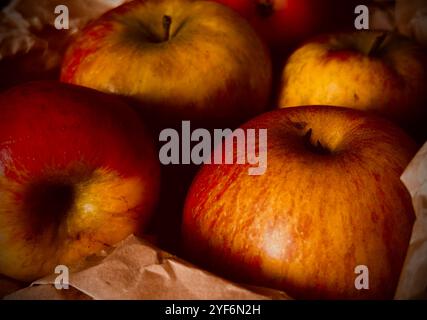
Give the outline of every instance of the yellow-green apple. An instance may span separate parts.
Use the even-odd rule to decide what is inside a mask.
[[[214,123],[237,123],[253,115],[261,112],[267,105],[271,89],[271,63],[268,51],[250,25],[234,11],[222,5],[208,1],[176,0],[147,0],[132,2],[118,7],[87,26],[67,51],[61,71],[61,80],[132,98],[140,102],[144,110],[163,121],[188,119]]]
[[[427,113],[427,60],[424,51],[408,39],[395,34],[372,31],[331,34],[319,37],[302,46],[291,55],[284,68],[282,75],[278,105],[282,108],[303,105],[335,105],[374,112],[394,120],[406,127],[412,126]]]
[[[86,88],[53,82],[35,82],[17,86],[1,93],[0,101],[0,273],[19,280],[30,281],[38,277],[54,272],[56,265],[63,264],[69,266],[82,258],[116,243],[131,233],[138,233],[143,230],[157,201],[159,185],[159,165],[153,142],[139,119],[131,108],[113,96]]]
[[[370,116],[363,112],[330,106],[307,106],[273,111],[259,116],[242,126],[243,130],[264,128],[268,130],[267,148],[259,148],[257,152],[268,152],[268,165],[265,174],[257,176],[248,175],[248,165],[230,164],[205,164],[195,178],[187,196],[183,220],[182,235],[185,252],[197,262],[239,281],[281,289],[296,298],[332,298],[349,299],[392,298],[396,287],[409,242],[414,215],[410,196],[399,178],[404,169],[416,151],[416,144],[400,129],[386,120]],[[368,285],[369,290],[359,289],[358,266],[366,266],[368,279],[363,285]],[[221,148],[214,150],[214,157]]]
[[[320,28],[329,22],[328,16],[331,8],[331,0],[322,1],[314,0],[215,0],[215,1],[231,7],[249,21],[252,26],[272,49],[286,48],[294,45],[309,36],[319,31]]]

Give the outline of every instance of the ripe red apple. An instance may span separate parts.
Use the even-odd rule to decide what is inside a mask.
[[[332,8],[331,4],[332,0],[321,1],[315,0],[215,0],[215,1],[231,7],[249,21],[250,23],[271,48],[276,49],[283,47],[290,47],[319,31],[324,26],[329,23],[328,19]]]
[[[410,40],[396,34],[372,31],[330,34],[316,38],[296,50],[287,61],[282,74],[278,106],[282,108],[304,105],[334,105],[369,111],[390,118],[406,128],[412,129],[417,126],[425,128],[425,124],[419,119],[424,119],[427,114],[427,56],[424,51]]]
[[[190,257],[216,271],[243,282],[282,289],[295,298],[348,299],[392,298],[409,243],[414,214],[410,196],[399,178],[416,151],[416,144],[399,129],[385,120],[369,116],[364,113],[348,109],[324,106],[311,106],[279,110],[264,114],[246,123],[242,128],[268,129],[268,137],[268,168],[263,176],[248,176],[248,165],[231,164],[227,165],[204,165],[194,180],[187,197],[184,212],[182,233],[184,248]],[[355,268],[359,265],[367,266],[369,274],[369,290],[357,290]]]
[[[114,244],[132,233],[138,233],[143,230],[157,201],[159,185],[159,164],[152,141],[134,111],[115,97],[89,89],[71,85],[52,82],[36,82],[17,86],[0,94],[0,273],[16,279],[30,281],[53,272],[58,264],[70,265],[82,258]]]
[[[125,4],[109,12],[86,27],[67,51],[62,67],[61,80],[132,98],[141,103],[142,110],[162,121],[187,119],[213,123],[237,123],[263,111],[269,100],[271,88],[271,63],[268,51],[250,25],[231,9],[210,1],[176,0],[145,0]]]

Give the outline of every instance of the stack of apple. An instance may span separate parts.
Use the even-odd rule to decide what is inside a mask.
[[[319,1],[249,0],[194,1],[190,0],[137,0],[114,9],[86,26],[64,56],[60,80],[65,83],[47,82],[30,83],[2,92],[0,101],[0,273],[20,280],[29,281],[52,272],[57,264],[72,264],[89,255],[114,244],[130,234],[144,232],[152,215],[178,239],[177,222],[181,220],[180,205],[187,193],[182,221],[182,253],[193,261],[234,280],[281,289],[298,298],[392,298],[406,253],[414,217],[411,199],[399,177],[417,150],[417,145],[397,124],[405,128],[420,127],[427,100],[427,65],[424,51],[408,40],[397,35],[370,31],[332,33],[308,41],[287,58],[282,47],[289,50],[325,25],[335,1],[324,2],[320,11]],[[207,164],[202,166],[189,189],[182,175],[182,167],[163,172],[161,183],[154,134],[164,127],[179,125],[184,119],[209,128],[235,127],[248,120],[241,128],[268,129],[268,148],[256,152],[268,152],[268,168],[263,176],[248,176],[246,164]],[[358,265],[369,268],[369,290],[356,288],[354,278]],[[164,214],[164,203],[177,202],[173,216]],[[272,67],[272,55],[282,57],[283,68]],[[174,201],[169,200],[176,187],[181,190]],[[283,109],[265,113],[270,108]]]

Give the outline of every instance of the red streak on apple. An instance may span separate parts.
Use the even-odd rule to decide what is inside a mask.
[[[354,58],[354,54],[352,51],[348,50],[335,50],[337,51],[332,50],[330,51],[328,51],[325,56],[324,59],[325,62],[335,61],[339,61],[343,62],[351,59]]]
[[[73,56],[69,57],[67,64],[67,69],[61,75],[61,79],[65,82],[72,82],[69,80],[73,79],[73,78],[77,69],[84,59],[86,59],[88,55],[98,50],[102,42],[101,40],[109,35],[113,27],[111,23],[105,21],[104,23],[94,26],[90,23],[81,31],[86,33],[86,29],[89,35],[88,39],[83,39],[77,38],[75,42],[76,46]]]

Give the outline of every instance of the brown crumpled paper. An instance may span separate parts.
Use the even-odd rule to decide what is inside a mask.
[[[0,75],[9,75],[0,77],[0,88],[5,87],[32,80],[49,79],[54,79],[58,78],[62,58],[69,43],[73,40],[75,35],[91,20],[98,17],[105,12],[130,0],[40,0],[36,1],[30,0],[13,0],[7,6],[0,11]],[[69,29],[59,30],[55,29],[55,20],[58,15],[54,13],[57,5],[66,5],[69,11]]]
[[[427,46],[427,0],[396,0],[395,2],[388,0],[376,0],[370,7],[370,25],[371,29],[377,30],[396,31],[401,34],[411,38],[423,46]]]
[[[420,298],[427,299],[427,142],[424,145],[411,162],[403,174],[401,179],[409,191],[411,195],[416,215],[416,220],[414,226],[407,255],[395,297],[397,299],[418,299]]]
[[[422,45],[427,46],[427,1],[423,0],[396,0],[396,12],[395,10],[396,23],[398,31],[403,34],[414,39]]]
[[[129,0],[93,0],[89,1],[83,0],[12,0],[10,4],[1,11],[0,16],[0,59],[5,57],[28,52],[36,47],[40,47],[46,50],[46,59],[48,55],[54,56],[47,60],[52,63],[59,62],[55,59],[62,53],[56,51],[55,42],[58,38],[48,37],[42,32],[49,28],[61,33],[61,38],[67,37],[81,29],[88,21],[99,16],[112,8],[116,7]],[[59,5],[65,5],[69,10],[69,30],[56,30],[54,24],[56,16],[54,8]]]
[[[69,279],[70,289],[57,290],[54,286],[56,275],[49,276],[35,282],[29,287],[18,291],[4,298],[7,299],[135,299],[224,299],[228,300],[235,299],[241,300],[256,299],[290,299],[287,295],[279,291],[255,287],[245,287],[220,278],[208,272],[194,266],[177,257],[163,251],[146,241],[131,235],[119,244],[109,253],[89,259],[75,271],[71,270]]]

